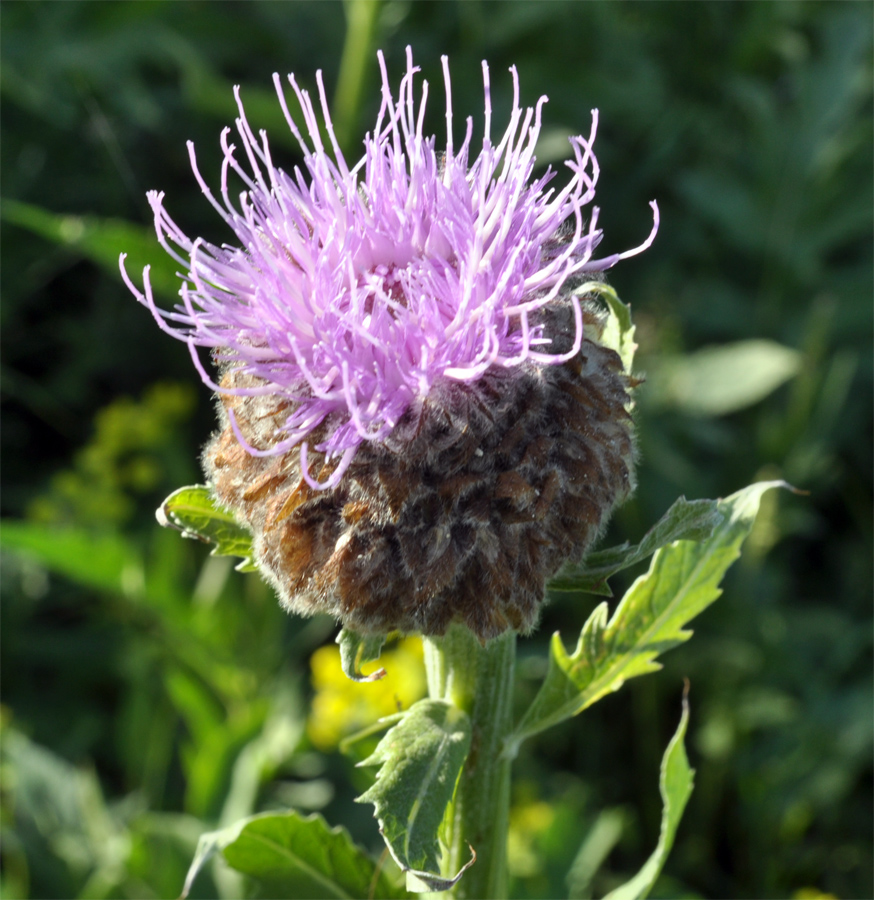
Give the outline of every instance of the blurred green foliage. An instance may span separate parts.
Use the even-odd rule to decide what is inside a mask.
[[[176,442],[177,429],[190,415],[194,406],[194,393],[190,385],[156,383],[146,391],[140,403],[121,396],[95,414],[93,438],[73,456],[72,466],[53,475],[48,490],[34,499],[28,506],[27,515],[33,521],[56,524],[85,525],[97,529],[117,528],[129,522],[134,513],[136,497],[159,489],[178,473],[173,446]]]
[[[232,85],[240,82],[253,128],[265,127],[286,168],[298,159],[269,84],[272,71],[294,71],[309,88],[322,67],[345,143],[352,151],[378,109],[376,46],[397,76],[408,42],[432,85],[440,85],[440,54],[451,56],[455,115],[482,123],[481,58],[490,61],[496,122],[510,106],[509,65],[519,68],[524,102],[549,95],[539,160],[561,166],[567,133],[587,130],[590,107],[599,106],[600,218],[610,251],[637,244],[649,227],[647,200],[659,199],[663,224],[653,249],[619,267],[610,280],[636,313],[639,367],[650,376],[638,409],[641,458],[639,494],[619,513],[606,542],[637,541],[677,496],[721,497],[760,477],[780,477],[811,492],[808,498],[768,496],[742,561],[690,643],[666,657],[666,668],[524,748],[516,766],[513,889],[516,897],[600,896],[639,868],[658,831],[661,808],[656,783],[660,755],[673,730],[682,675],[692,681],[689,743],[697,784],[656,896],[871,897],[872,881],[872,223],[872,24],[869,5],[855,2],[383,2],[72,3],[2,4],[2,205],[3,609],[2,879],[5,897],[176,897],[199,833],[267,808],[319,810],[372,850],[381,846],[368,810],[351,802],[368,778],[339,753],[316,753],[305,720],[313,692],[308,659],[334,636],[332,622],[288,619],[259,578],[232,573],[233,561],[154,526],[153,510],[171,489],[198,480],[197,455],[212,426],[211,402],[182,346],[167,340],[125,290],[112,263],[121,237],[131,252],[131,273],[148,262],[168,270],[156,242],[149,257],[147,188],[163,189],[182,228],[220,242],[229,238],[190,175],[184,141],[193,138],[208,179],[218,175],[218,133],[235,115]],[[520,704],[536,691],[549,633],[577,634],[590,603],[556,596],[537,635],[522,645]],[[240,896],[241,885],[227,869],[206,867],[191,896]],[[443,127],[439,86],[427,122],[439,137]]]

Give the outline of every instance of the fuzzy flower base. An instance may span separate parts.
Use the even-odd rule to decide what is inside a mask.
[[[593,200],[599,171],[593,148],[598,118],[593,109],[590,135],[569,138],[568,183],[552,188],[552,170],[535,177],[535,154],[546,97],[523,109],[515,68],[509,125],[493,142],[490,74],[483,62],[484,134],[477,148],[472,119],[466,119],[462,144],[455,145],[448,59],[444,58],[446,140],[442,150],[424,133],[427,81],[417,103],[412,52],[408,47],[406,72],[394,93],[381,53],[382,105],[359,162],[349,166],[336,140],[321,75],[317,73],[318,104],[289,76],[305,128],[299,128],[276,75],[279,104],[301,149],[303,164],[289,173],[274,165],[266,134],[251,131],[239,94],[237,127],[245,162],[224,131],[220,191],[214,196],[189,148],[194,174],[205,196],[235,234],[236,243],[219,245],[186,235],[165,210],[163,193],[149,193],[158,240],[183,269],[180,301],[171,312],[156,306],[146,270],[142,293],[121,269],[129,287],[167,333],[186,342],[202,379],[220,396],[221,431],[208,446],[203,462],[218,498],[252,530],[258,564],[291,611],[330,613],[358,632],[375,635],[396,629],[441,635],[453,621],[464,622],[481,640],[534,627],[547,581],[567,559],[579,559],[632,485],[633,448],[627,378],[615,353],[599,345],[600,321],[577,290],[620,261],[649,247],[659,226],[656,203],[650,236],[638,248],[595,258],[602,236]],[[208,347],[221,376],[217,384],[198,355]]]
[[[243,449],[229,423],[210,443],[203,459],[219,499],[252,529],[257,561],[288,609],[299,614],[328,613],[360,633],[383,634],[395,630],[441,636],[453,620],[462,622],[483,642],[510,628],[526,633],[536,625],[546,582],[567,559],[580,559],[613,509],[633,488],[633,447],[627,379],[617,353],[586,339],[577,355],[561,366],[494,369],[472,384],[442,383],[407,413],[386,441],[362,446],[338,487],[316,491],[304,481],[298,451],[277,458],[252,456]],[[253,444],[288,413],[273,397],[241,398],[226,395],[223,406],[233,410],[238,426]]]

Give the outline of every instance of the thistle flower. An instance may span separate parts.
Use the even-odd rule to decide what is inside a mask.
[[[274,76],[279,102],[304,157],[290,175],[274,165],[265,132],[253,135],[236,87],[243,165],[225,128],[219,200],[198,171],[193,145],[188,145],[194,175],[208,200],[235,233],[239,247],[188,238],[163,208],[164,193],[149,193],[159,242],[184,270],[180,303],[169,313],[155,306],[146,269],[143,292],[124,280],[163,330],[187,343],[202,380],[218,394],[221,426],[202,457],[216,497],[251,528],[258,563],[288,608],[299,613],[328,612],[361,634],[401,630],[440,635],[456,619],[485,641],[509,628],[526,631],[535,625],[547,580],[568,559],[581,557],[614,508],[633,488],[633,446],[628,377],[616,353],[599,344],[599,313],[575,290],[621,260],[650,246],[659,221],[655,202],[653,232],[637,249],[596,259],[598,208],[585,215],[600,172],[592,149],[598,120],[593,110],[590,135],[571,137],[570,181],[560,190],[548,186],[556,173],[532,174],[545,97],[523,110],[514,67],[511,122],[493,144],[489,70],[484,62],[485,124],[481,149],[473,160],[473,123],[467,119],[464,141],[455,147],[449,66],[443,56],[447,138],[442,153],[422,131],[428,84],[416,103],[412,54],[408,47],[406,72],[394,96],[381,52],[382,102],[374,129],[364,139],[364,156],[350,168],[335,138],[320,72],[315,80],[330,150],[324,145],[314,101],[288,76],[305,120],[301,131],[289,112],[279,77]],[[221,378],[215,382],[197,356],[199,347],[210,347]],[[235,207],[229,192],[231,172],[246,186]]]

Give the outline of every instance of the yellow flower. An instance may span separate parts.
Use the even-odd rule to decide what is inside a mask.
[[[537,848],[537,838],[545,832],[554,821],[555,813],[547,802],[524,800],[515,804],[510,811],[508,842],[509,846],[508,863],[511,874],[516,877],[526,878],[539,874],[543,866],[542,858]]]
[[[379,718],[407,708],[426,694],[426,685],[422,644],[420,637],[408,637],[401,640],[392,648],[383,652],[378,662],[369,664],[367,671],[383,666],[387,674],[382,680],[369,683],[356,683],[346,678],[341,666],[339,648],[334,644],[321,647],[312,656],[310,662],[312,683],[315,691],[307,726],[308,735],[315,746],[324,751],[334,749],[341,739],[371,724]]]

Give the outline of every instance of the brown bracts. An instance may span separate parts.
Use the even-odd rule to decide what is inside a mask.
[[[222,396],[224,428],[209,444],[203,459],[218,499],[252,530],[258,566],[275,586],[285,606],[299,614],[328,613],[359,633],[374,634],[397,630],[442,635],[452,620],[462,622],[484,642],[510,628],[526,633],[536,625],[547,582],[565,561],[581,559],[616,505],[632,491],[634,451],[628,378],[616,353],[586,337],[577,356],[562,365],[494,368],[472,383],[440,381],[419,404],[413,405],[384,442],[364,442],[338,486],[316,491],[303,480],[298,448],[278,457],[253,457],[241,446],[228,422],[227,408],[232,408],[241,433],[255,447],[289,415],[287,405],[274,396]],[[551,330],[565,334],[563,319],[571,314],[567,306],[550,309]],[[316,454],[310,454],[310,471],[322,482],[329,475]],[[586,311],[586,334],[597,336],[600,330],[595,314]],[[252,386],[229,371],[222,387]]]

